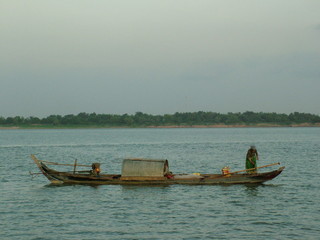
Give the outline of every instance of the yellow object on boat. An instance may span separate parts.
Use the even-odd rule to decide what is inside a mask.
[[[226,166],[223,168],[222,169],[222,174],[227,175],[230,173],[230,167]]]

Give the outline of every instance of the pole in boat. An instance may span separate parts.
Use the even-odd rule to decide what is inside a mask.
[[[280,165],[279,161],[278,163],[275,163],[266,165],[259,167],[248,169],[238,171],[232,172],[228,173],[230,174],[233,174],[246,171],[254,170],[262,168],[276,165]]]
[[[77,163],[77,159],[75,159],[74,168],[73,173],[75,174]]]

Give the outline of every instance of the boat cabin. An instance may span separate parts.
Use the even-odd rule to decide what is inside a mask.
[[[139,158],[136,158],[134,159],[124,159],[122,165],[121,181],[122,180],[148,180],[146,179],[155,180],[163,180],[167,178],[166,175],[169,174],[169,168],[168,161],[166,160],[143,159]]]

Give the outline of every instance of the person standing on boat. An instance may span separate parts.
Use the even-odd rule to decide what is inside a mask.
[[[258,152],[257,151],[255,146],[251,146],[249,150],[247,151],[246,160],[246,169],[256,168],[257,167],[256,161],[259,160]],[[248,171],[248,173],[255,173],[258,171],[256,170],[257,169]]]
[[[93,162],[92,167],[91,173],[96,176],[99,176],[100,172],[100,163],[94,163]]]

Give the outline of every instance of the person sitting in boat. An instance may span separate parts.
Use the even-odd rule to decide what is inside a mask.
[[[168,178],[169,179],[173,179],[174,177],[174,176],[172,172],[168,171],[164,176]]]
[[[249,150],[247,151],[246,160],[246,169],[250,169],[258,167],[256,161],[260,159],[259,158],[257,150],[255,146],[251,146]],[[255,173],[258,171],[255,169],[253,170],[246,171],[249,173]]]
[[[98,176],[100,173],[100,163],[92,163],[92,168],[91,173],[94,175]]]

